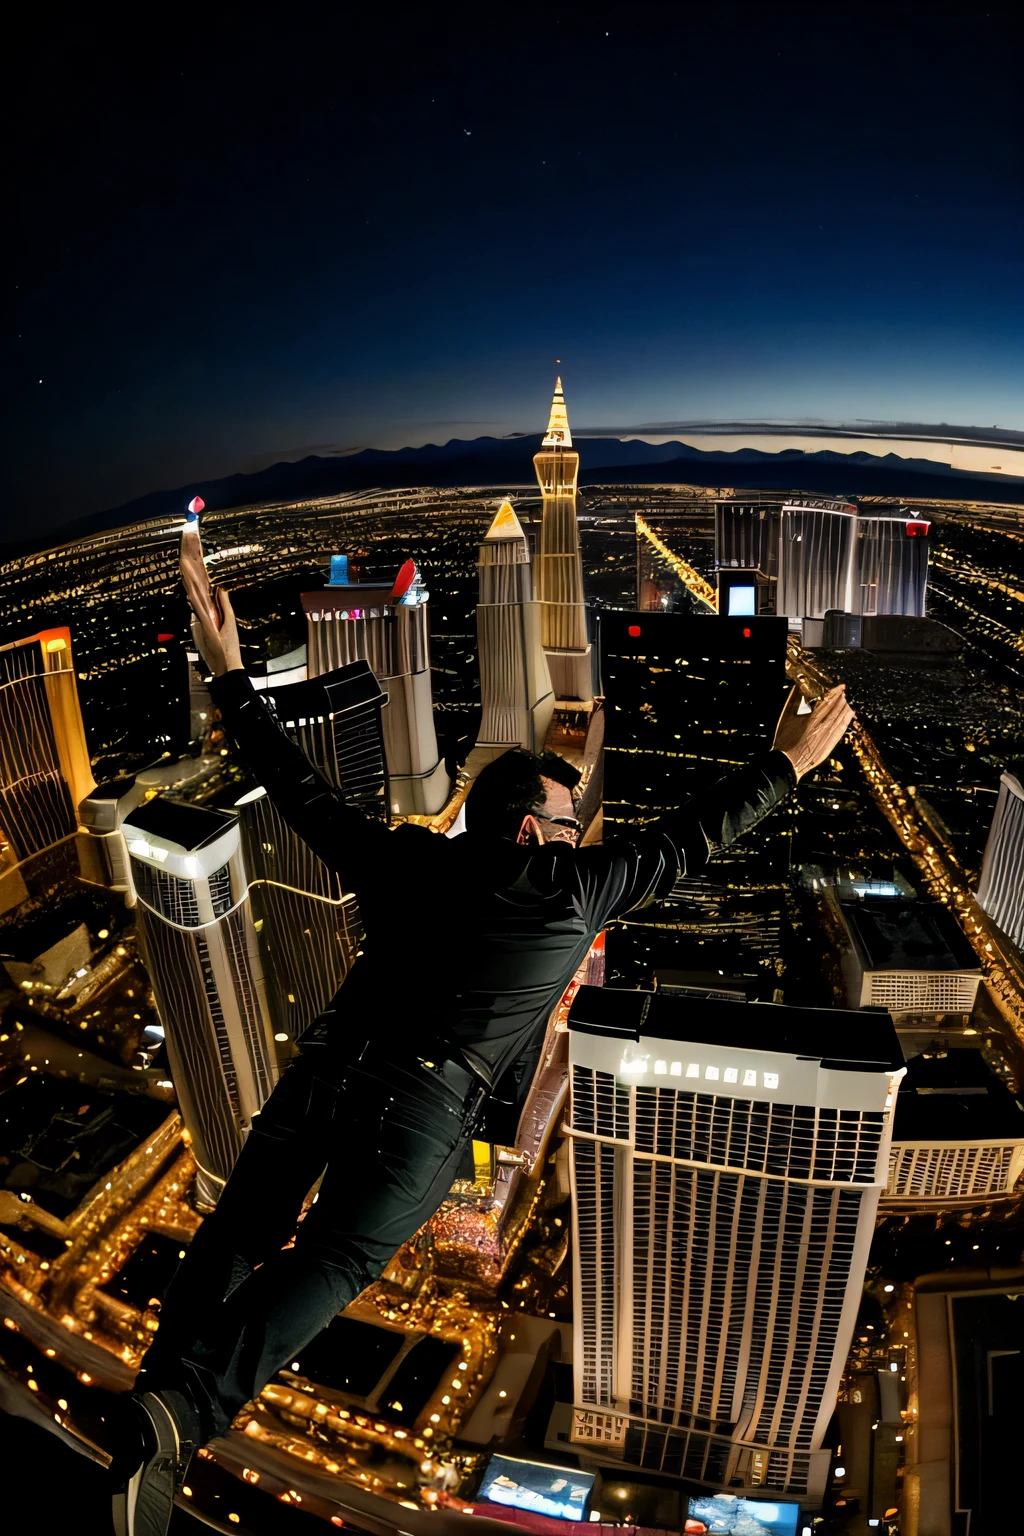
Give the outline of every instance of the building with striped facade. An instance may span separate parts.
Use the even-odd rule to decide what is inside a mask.
[[[548,427],[534,463],[543,503],[540,545],[537,567],[537,596],[542,605],[542,642],[547,656],[555,698],[588,702],[593,696],[592,671],[584,602],[582,563],[576,505],[580,454],[573,449],[561,378],[556,379]]]
[[[848,503],[818,499],[787,501],[781,508],[779,534],[777,612],[790,620],[791,627],[806,618],[822,618],[829,609],[855,610],[859,594],[857,565],[858,543],[857,507]]]
[[[985,849],[977,897],[979,903],[992,920],[1020,948],[1024,948],[1024,787],[1015,775],[1005,772],[1001,777],[997,801]]]
[[[1012,1197],[1024,1169],[1024,1111],[1010,1087],[988,1067],[979,1049],[955,1048],[923,1053],[909,1059],[896,1101],[888,1183],[882,1202],[884,1208],[944,1210]]]
[[[924,617],[928,574],[930,521],[924,517],[862,505],[858,509],[857,545],[857,569],[859,592],[856,611],[865,616],[884,615]]]
[[[774,608],[794,625],[806,619],[822,620],[828,611],[850,615],[924,617],[926,608],[930,520],[921,514],[894,504],[853,504],[828,498],[785,498],[780,506],[770,501],[747,504],[722,500],[715,507],[715,561],[721,587],[723,572],[735,568],[763,579],[769,588],[777,585]]]
[[[877,1206],[887,1181],[893,1103],[904,1066],[893,1024],[888,1017],[584,988],[576,996],[569,1017],[571,1184],[573,1204],[574,1366],[573,1448],[583,1459],[629,1466],[738,1494],[760,1492],[816,1504],[822,1496],[830,1454],[822,1446],[852,1336]]]
[[[417,576],[400,596],[389,586],[349,583],[301,595],[308,624],[308,676],[310,680],[365,659],[385,693],[382,718],[389,783],[390,812],[397,815],[435,815],[446,803],[450,788],[449,776],[439,753],[433,716],[429,643],[428,594]]]
[[[79,827],[77,805],[95,787],[79,704],[69,629],[59,626],[0,647],[0,911],[17,903],[3,893],[8,883],[23,898],[25,890],[16,868],[48,849],[75,838]]]
[[[142,950],[164,1032],[175,1090],[197,1167],[197,1197],[206,1206],[214,1206],[256,1115],[277,1079],[277,1066],[240,849],[238,818],[233,814],[156,797],[128,813],[122,829],[128,848]]]
[[[476,613],[481,693],[481,721],[476,747],[502,750],[519,745],[533,752],[541,752],[554,706],[551,678],[542,640],[542,606],[534,597],[528,540],[510,503],[505,501],[499,509],[481,545],[478,558],[479,598]]]
[[[884,1008],[899,1019],[905,1015],[950,1014],[967,1016],[972,1012],[982,977],[981,964],[955,916],[944,905],[895,897],[866,895],[851,899],[840,899],[834,904],[849,941],[842,955],[848,1005],[853,1008]]]
[[[266,999],[275,1035],[296,1039],[336,992],[354,959],[362,931],[356,901],[341,872],[330,870],[289,826],[260,785],[236,802],[252,914],[262,963]],[[388,782],[381,717],[385,694],[366,661],[358,662],[308,681],[278,684],[271,675],[265,698],[281,726],[325,777],[366,814],[388,820]]]

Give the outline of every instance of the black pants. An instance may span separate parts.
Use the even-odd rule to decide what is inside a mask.
[[[178,1389],[194,1404],[203,1441],[223,1432],[240,1409],[357,1295],[380,1275],[391,1256],[441,1204],[454,1178],[483,1099],[480,1082],[452,1061],[430,1070],[414,1057],[397,1061],[364,1055],[356,1064],[330,1069],[312,1055],[298,1057],[285,1071],[252,1128],[215,1211],[205,1219],[167,1293],[156,1340],[144,1358],[136,1390]],[[318,1196],[288,1249],[303,1200],[323,1172]]]

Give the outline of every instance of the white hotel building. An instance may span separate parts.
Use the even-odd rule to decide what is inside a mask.
[[[583,987],[570,1011],[571,1181],[574,1210],[574,1404],[570,1439],[585,1463],[628,1465],[732,1493],[764,1492],[816,1504],[823,1493],[830,1453],[821,1448],[854,1328],[877,1205],[887,1181],[893,1102],[905,1067],[889,1016],[706,1000]]]

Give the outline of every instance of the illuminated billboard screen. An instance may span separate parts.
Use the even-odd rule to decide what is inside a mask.
[[[763,1501],[720,1494],[689,1498],[686,1530],[689,1536],[733,1536],[796,1536],[799,1513],[798,1504]]]
[[[755,587],[751,585],[733,585],[728,588],[728,616],[755,616]]]
[[[477,1498],[571,1521],[583,1520],[586,1503],[594,1482],[594,1475],[575,1470],[495,1455],[490,1458]]]

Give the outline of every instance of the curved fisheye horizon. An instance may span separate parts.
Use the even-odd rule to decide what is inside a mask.
[[[104,9],[25,12],[11,36],[13,337],[6,495],[0,507],[0,1426],[5,1530],[135,1536],[247,1535],[501,1536],[967,1536],[1015,1528],[1024,1296],[1024,130],[1017,9],[952,0],[837,8],[790,0],[549,4],[176,10],[143,33]]]

